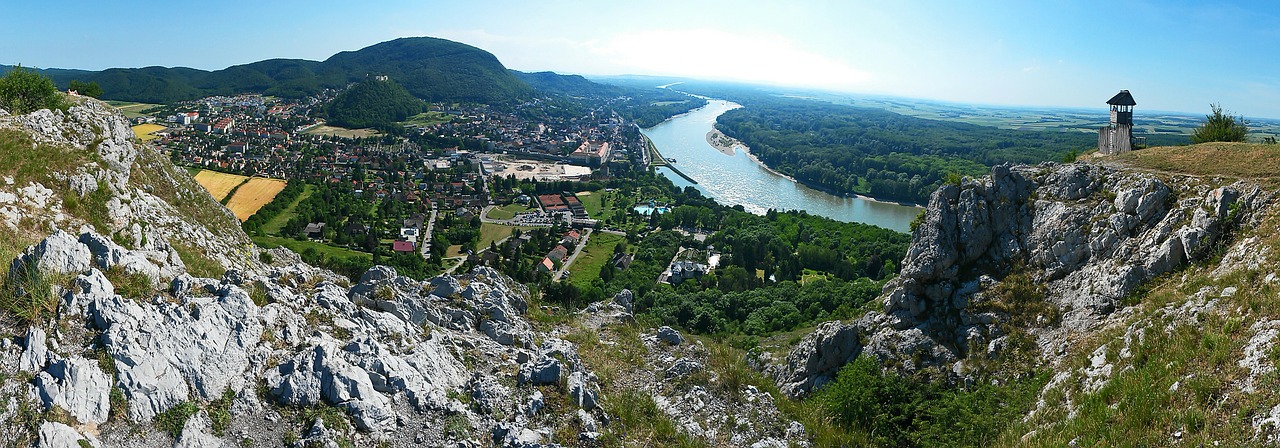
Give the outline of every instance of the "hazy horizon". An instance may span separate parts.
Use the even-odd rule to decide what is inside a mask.
[[[15,24],[0,31],[0,63],[33,67],[97,70],[116,67],[177,66],[211,70],[273,58],[324,60],[330,55],[401,37],[432,36],[461,42],[491,52],[509,69],[594,76],[645,75],[736,82],[979,105],[1054,108],[1098,108],[1120,88],[1132,91],[1141,110],[1205,114],[1210,102],[1247,117],[1280,117],[1280,62],[1266,56],[1280,41],[1280,19],[1264,3],[1200,4],[1196,2],[1107,2],[969,3],[900,2],[868,5],[839,2],[656,2],[641,6],[558,1],[529,3],[504,1],[470,4],[403,1],[373,5],[320,2],[229,2],[210,8],[198,4],[141,2],[125,7],[86,2],[52,5],[25,3],[10,6]],[[60,25],[51,27],[39,17],[56,17]]]

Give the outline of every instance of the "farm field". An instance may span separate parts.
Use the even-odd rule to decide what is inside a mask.
[[[127,118],[131,119],[147,115],[142,112],[161,105],[156,104],[141,103],[117,101],[108,101],[108,103],[120,111]]]
[[[143,141],[149,141],[158,137],[152,134],[152,133],[165,129],[165,126],[154,124],[142,124],[131,127],[136,136]]]
[[[254,177],[239,187],[226,205],[242,223],[264,206],[272,201],[279,192],[285,188],[287,181],[260,177]]]
[[[360,138],[380,135],[380,133],[372,129],[348,129],[334,126],[320,125],[304,132],[304,134],[316,135],[333,136],[348,138]]]
[[[216,200],[221,201],[234,189],[250,178],[245,176],[218,172],[209,170],[201,170],[192,177],[205,188]]]

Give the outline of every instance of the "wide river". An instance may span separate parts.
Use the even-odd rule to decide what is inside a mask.
[[[860,222],[904,232],[909,232],[910,223],[922,209],[917,207],[875,201],[857,197],[841,197],[810,188],[768,170],[739,150],[732,156],[722,153],[706,141],[706,134],[713,129],[717,117],[725,112],[742,106],[732,102],[720,100],[709,100],[707,106],[667,120],[653,127],[641,130],[654,144],[664,157],[676,159],[675,167],[699,183],[694,186],[703,193],[726,205],[741,205],[749,212],[762,214],[769,209],[786,210],[803,210],[809,213],[847,222]],[[682,188],[692,184],[666,168],[660,167],[658,171]]]

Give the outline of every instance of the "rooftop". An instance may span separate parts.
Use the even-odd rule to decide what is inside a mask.
[[[1106,102],[1107,104],[1121,106],[1134,106],[1136,103],[1133,97],[1128,90],[1122,90]]]

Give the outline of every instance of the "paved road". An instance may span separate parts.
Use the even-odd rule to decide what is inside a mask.
[[[434,224],[436,220],[438,208],[433,205],[424,235],[422,243],[420,246],[421,250],[420,249],[421,256],[425,259],[430,259],[430,245],[432,240]]]
[[[570,255],[562,265],[560,270],[556,271],[553,276],[553,281],[559,282],[563,273],[567,271],[582,251],[586,246],[593,230],[589,228],[585,230],[582,238],[572,254]]]
[[[445,270],[442,274],[451,274],[464,264],[467,258],[468,257],[464,257],[452,258],[450,259],[456,259],[457,263]]]

